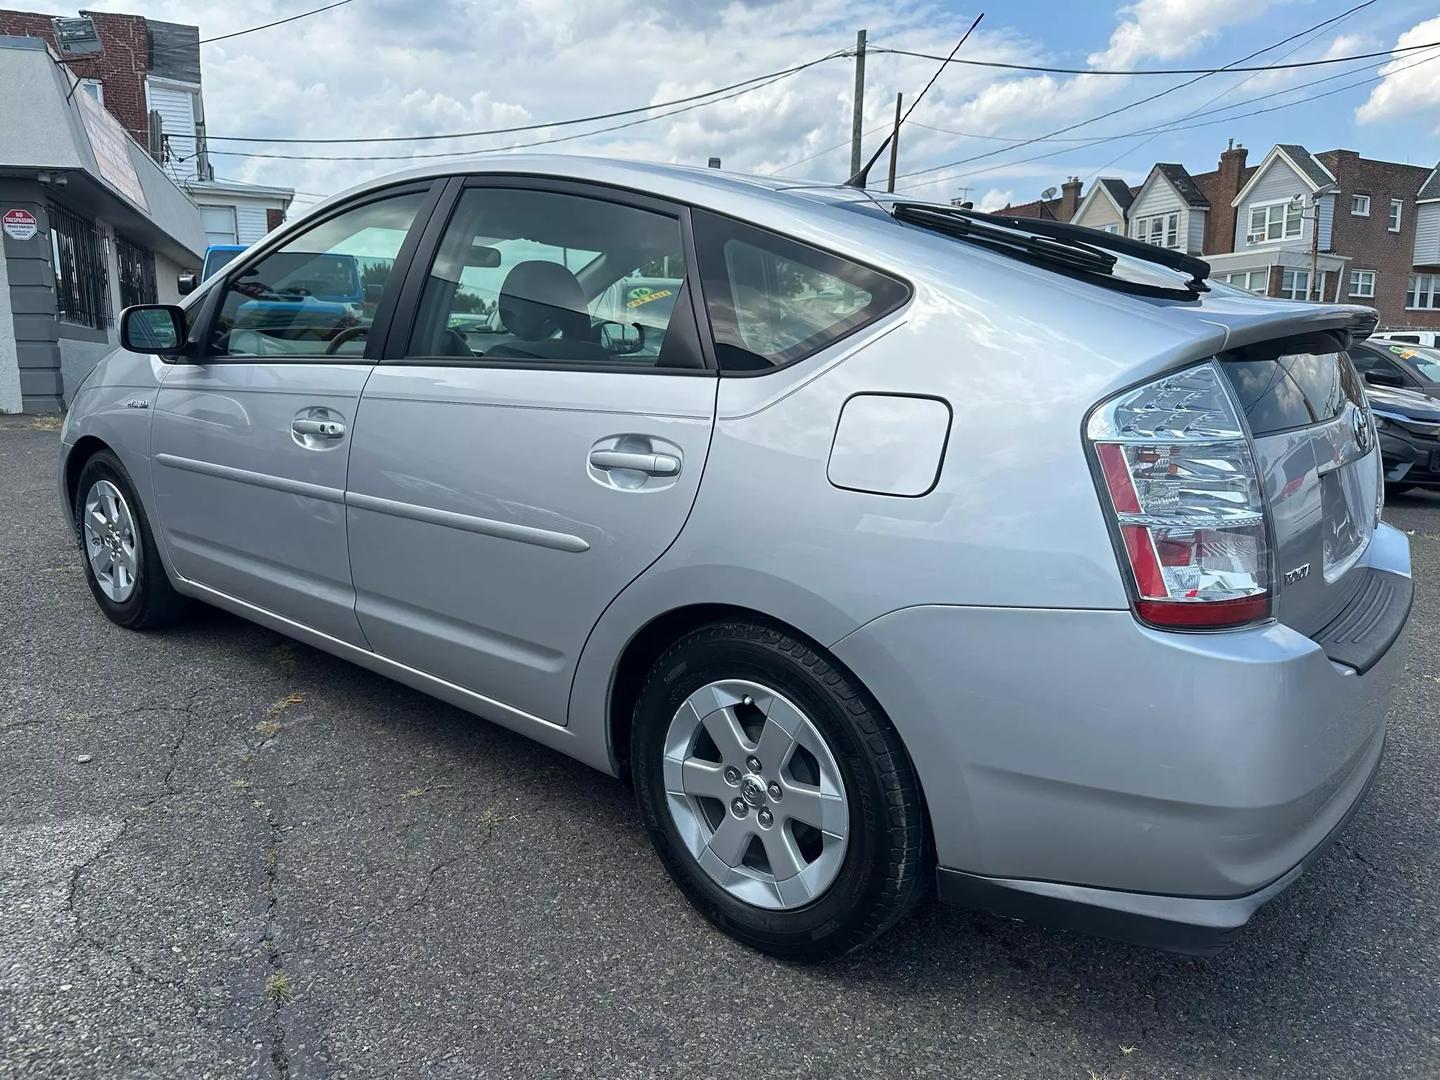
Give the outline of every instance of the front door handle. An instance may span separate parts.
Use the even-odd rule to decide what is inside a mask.
[[[593,450],[589,458],[590,464],[599,470],[624,469],[639,471],[655,476],[673,476],[679,474],[681,462],[679,458],[673,455],[657,453],[644,453],[610,450]]]
[[[301,419],[293,420],[292,429],[297,435],[329,439],[339,439],[343,437],[345,432],[345,427],[342,422],[330,420]]]

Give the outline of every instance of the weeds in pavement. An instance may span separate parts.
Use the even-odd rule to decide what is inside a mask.
[[[294,993],[292,982],[287,972],[280,970],[267,977],[265,984],[265,995],[272,1002],[278,1005],[285,1004],[291,1001]]]
[[[294,705],[302,703],[305,699],[303,693],[291,692],[270,705],[266,711],[266,716],[272,718]]]
[[[486,830],[488,836],[493,836],[496,829],[503,819],[498,810],[494,807],[488,807],[480,814],[480,823]]]

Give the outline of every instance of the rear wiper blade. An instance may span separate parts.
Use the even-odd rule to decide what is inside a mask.
[[[1058,242],[1030,232],[996,227],[966,216],[951,213],[931,207],[902,205],[895,208],[894,215],[897,219],[938,231],[988,247],[1026,253],[1036,258],[1080,271],[1098,274],[1111,274],[1117,261],[1114,256],[1072,241]]]
[[[1205,279],[1210,276],[1211,268],[1205,260],[1129,238],[1067,223],[984,213],[969,210],[897,202],[892,212],[897,219],[977,242],[990,241],[986,246],[1002,247],[996,237],[1003,235],[1008,241],[1004,246],[1017,251],[1014,232],[1028,237],[1038,246],[1029,252],[1033,258],[1071,269],[1110,277],[1114,286],[1146,294],[1169,296],[1179,294],[1191,298],[1210,289]],[[1105,249],[1187,275],[1189,279],[1174,289],[1129,281],[1114,275],[1115,258],[1098,249]],[[1094,262],[1082,262],[1073,255],[1061,257],[1058,251],[1086,253],[1092,259],[1109,260],[1103,270]],[[954,223],[983,228],[985,232],[964,234],[954,227]],[[1038,247],[1044,239],[1058,242]]]

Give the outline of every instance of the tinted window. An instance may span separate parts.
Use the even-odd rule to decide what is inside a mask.
[[[1259,436],[1325,422],[1341,414],[1347,402],[1364,403],[1363,390],[1348,357],[1334,338],[1313,338],[1280,343],[1264,343],[1221,356],[1222,368],[1226,371],[1254,435]]]
[[[476,187],[464,191],[440,244],[425,284],[408,354],[417,357],[654,366],[690,366],[699,358],[692,347],[677,350],[678,340],[667,349],[671,321],[684,290],[686,268],[678,218],[598,199],[545,191]]]
[[[708,214],[694,214],[700,271],[720,368],[729,371],[762,371],[789,364],[830,345],[900,307],[908,297],[908,287],[900,281],[856,263],[760,229]]]
[[[376,201],[345,211],[302,232],[276,250],[244,267],[230,279],[211,337],[210,355],[247,356],[358,356],[364,353],[367,333],[393,264],[426,194],[419,192]]]

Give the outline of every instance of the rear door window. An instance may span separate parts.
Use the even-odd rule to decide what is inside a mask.
[[[714,215],[698,212],[693,215],[699,268],[720,369],[726,372],[764,372],[796,362],[840,340],[902,306],[910,295],[906,283],[866,266],[761,229]]]

